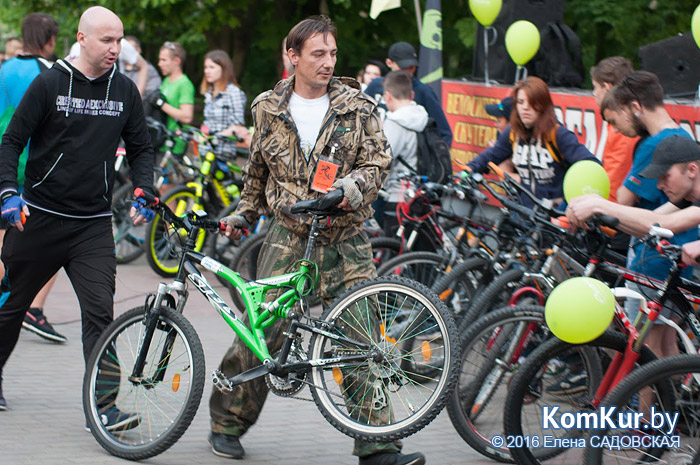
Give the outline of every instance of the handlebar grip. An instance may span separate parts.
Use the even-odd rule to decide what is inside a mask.
[[[619,218],[608,215],[598,215],[598,221],[601,226],[609,228],[616,228],[619,223]]]
[[[535,212],[533,210],[504,198],[498,199],[510,210],[512,210],[527,217],[532,218]]]
[[[20,211],[21,224],[24,225],[26,222],[26,216],[24,212],[22,211]]]
[[[488,165],[491,170],[499,177],[502,179],[506,179],[505,174],[502,169],[493,162],[489,162]]]
[[[160,202],[159,198],[154,196],[140,188],[135,188],[134,193],[135,197],[140,198],[144,198],[148,204],[155,206],[159,204]]]

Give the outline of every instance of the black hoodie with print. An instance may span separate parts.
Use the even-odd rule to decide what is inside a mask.
[[[114,67],[98,78],[91,80],[67,62],[59,60],[51,69],[39,75],[31,84],[16,110],[0,144],[0,195],[17,189],[17,167],[20,154],[31,137],[22,196],[29,205],[47,212],[64,216],[82,218],[109,216],[114,175],[115,154],[120,138],[124,139],[134,187],[152,190],[154,155],[146,125],[141,99],[135,84]]]

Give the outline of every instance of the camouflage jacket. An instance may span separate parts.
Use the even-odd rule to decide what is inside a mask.
[[[327,156],[335,146],[334,159],[340,165],[335,180],[350,176],[355,180],[363,196],[362,205],[346,215],[333,218],[329,227],[322,230],[319,239],[320,244],[334,243],[350,238],[362,231],[364,221],[372,215],[371,203],[377,198],[379,190],[386,179],[392,159],[389,145],[384,135],[374,100],[362,93],[356,80],[345,78],[332,78],[328,86],[330,104],[315,145],[307,162],[300,145],[297,129],[288,109],[288,104],[294,85],[294,76],[278,83],[274,89],[263,93],[254,100],[251,106],[255,129],[250,146],[250,157],[243,169],[244,188],[236,212],[254,224],[260,214],[269,206],[279,223],[301,237],[307,237],[310,224],[309,215],[292,215],[289,208],[298,201],[317,198],[324,195],[310,188],[320,155]]]

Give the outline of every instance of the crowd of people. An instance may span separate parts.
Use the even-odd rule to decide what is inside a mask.
[[[33,13],[22,22],[22,50],[13,58],[8,44],[1,70],[0,112],[6,125],[0,146],[0,195],[4,224],[1,232],[3,296],[0,300],[0,411],[8,407],[2,392],[2,370],[15,346],[22,325],[55,342],[67,341],[43,316],[44,302],[59,269],[65,269],[78,297],[82,316],[83,348],[86,361],[101,331],[112,321],[116,266],[110,218],[110,201],[114,176],[113,157],[121,138],[125,143],[134,186],[152,192],[154,153],[147,130],[145,115],[161,111],[170,131],[195,120],[196,87],[182,70],[188,54],[179,42],[165,41],[159,49],[157,68],[143,58],[137,37],[125,36],[119,16],[104,7],[90,7],[81,16],[76,43],[65,60],[53,57],[59,25],[48,15]],[[355,79],[335,77],[337,29],[327,17],[299,21],[282,41],[285,78],[251,102],[254,130],[251,134],[245,120],[247,96],[237,83],[231,57],[221,49],[205,54],[200,92],[204,98],[203,123],[213,133],[250,140],[250,156],[244,168],[244,188],[236,211],[225,219],[227,236],[236,239],[269,207],[275,215],[261,252],[258,270],[265,277],[287,273],[302,256],[309,222],[289,212],[293,203],[322,195],[311,187],[320,159],[337,166],[331,189],[343,189],[345,215],[334,219],[322,233],[314,258],[321,269],[319,291],[325,306],[353,284],[376,275],[363,225],[373,212],[372,205],[391,211],[400,200],[399,182],[417,168],[417,137],[432,118],[446,144],[452,143],[452,132],[435,93],[415,77],[418,61],[414,46],[402,41],[389,47],[385,62],[369,60]],[[644,235],[654,222],[675,231],[674,243],[683,244],[686,262],[696,266],[700,250],[700,148],[670,117],[664,107],[662,86],[654,74],[634,70],[627,59],[612,56],[591,68],[594,96],[610,127],[601,163],[612,181],[610,200],[589,194],[565,204],[562,185],[567,168],[580,160],[600,161],[556,118],[549,88],[541,79],[531,76],[517,83],[502,102],[485,108],[496,119],[499,135],[486,150],[469,163],[470,171],[485,172],[490,161],[503,165],[528,191],[562,209],[573,224],[582,225],[591,214],[602,213],[620,218],[620,228],[634,236]],[[214,453],[231,459],[245,456],[239,439],[257,420],[268,391],[262,378],[237,387],[227,395],[215,389],[210,398],[211,432],[209,439]],[[361,465],[424,464],[422,453],[403,454],[401,442],[371,443],[356,441],[354,451]],[[628,268],[661,280],[668,272],[668,265],[653,251],[630,248],[627,236],[616,245],[628,255]],[[221,360],[220,369],[228,378],[252,368],[258,360],[237,340]],[[659,325],[652,331],[648,344],[659,356],[677,353],[673,332]],[[111,406],[105,408],[108,427],[127,429],[139,425],[137,416]],[[280,321],[266,336],[271,353],[282,344],[284,327]],[[131,211],[135,224],[149,220],[146,207],[135,206]],[[575,385],[578,373],[572,365],[566,384]],[[172,150],[184,154],[187,146],[182,140]]]

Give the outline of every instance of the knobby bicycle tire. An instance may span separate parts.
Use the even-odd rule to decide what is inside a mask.
[[[471,257],[453,267],[449,273],[443,275],[435,281],[431,289],[438,295],[453,313],[458,328],[462,328],[462,323],[472,302],[478,294],[480,288],[486,285],[492,277],[488,264],[488,260],[482,257]],[[480,273],[480,277],[475,275],[476,271]]]
[[[474,450],[491,459],[511,464],[513,460],[507,447],[494,447],[490,440],[496,434],[503,435],[502,408],[508,382],[522,360],[511,361],[507,359],[515,354],[519,346],[511,347],[511,341],[513,337],[521,338],[528,328],[519,326],[531,323],[541,325],[538,329],[545,329],[545,338],[548,331],[544,325],[544,307],[532,305],[526,305],[501,308],[485,315],[469,326],[466,332],[461,333],[462,354],[457,385],[447,405],[447,411],[452,423],[459,434]],[[523,341],[523,346],[537,344],[536,340],[530,335],[529,341]],[[475,407],[478,398],[480,405]]]
[[[389,260],[399,255],[400,255],[402,245],[400,240],[396,238],[383,236],[377,237],[370,237],[369,242],[372,247],[373,259],[374,265],[378,268]]]
[[[504,425],[506,436],[515,436],[536,435],[542,439],[545,435],[542,429],[544,405],[552,405],[551,400],[542,400],[545,394],[552,396],[543,385],[544,380],[555,377],[540,376],[554,359],[570,356],[571,353],[586,354],[592,350],[600,356],[609,357],[611,352],[624,352],[627,345],[627,339],[623,334],[609,330],[593,341],[582,345],[570,344],[555,338],[544,343],[530,355],[513,379],[506,400],[504,412]],[[557,465],[581,464],[583,450],[565,445],[560,447],[535,447],[531,449],[525,445],[521,447],[513,447],[509,449],[517,464],[534,465],[555,457]],[[598,358],[600,364],[596,366],[595,358],[583,359],[587,371],[584,389],[578,393],[563,394],[571,397],[558,396],[559,407],[569,408],[564,404],[569,404],[574,413],[579,411],[592,412],[590,402],[602,379],[602,360]],[[657,359],[649,348],[643,345],[638,364],[642,365]],[[537,384],[541,392],[538,401],[530,403],[525,402],[526,396],[532,392],[531,384]],[[586,432],[581,429],[564,430],[567,438],[575,440],[583,439]],[[546,430],[553,437],[558,430]],[[539,431],[533,431],[532,425],[539,425]],[[524,405],[528,405],[527,412],[523,412]],[[570,454],[561,455],[570,450]],[[527,427],[523,426],[527,420]],[[537,420],[530,422],[533,418]]]
[[[700,357],[696,354],[683,354],[660,359],[644,365],[631,373],[603,400],[602,405],[614,406],[626,412],[648,412],[652,405],[658,410],[664,412],[679,412],[678,427],[671,434],[680,436],[680,448],[653,447],[612,451],[602,447],[588,449],[584,455],[585,464],[652,463],[690,464],[697,461],[700,456],[700,441],[698,434],[700,430],[700,419],[697,408],[700,401],[700,386],[696,381],[687,379],[689,374],[700,374]],[[643,437],[649,435],[660,437],[668,434],[668,431],[660,431],[647,427],[614,433],[620,435]],[[600,438],[611,431],[607,427],[595,432]],[[681,381],[685,386],[680,386]]]
[[[511,269],[503,272],[497,276],[474,298],[466,312],[459,328],[461,334],[474,322],[480,317],[488,312],[494,307],[498,308],[508,303],[499,298],[500,294],[506,292],[506,288],[519,282],[525,272],[520,269]]]
[[[101,446],[113,455],[130,460],[141,460],[158,455],[173,445],[185,432],[195,415],[202,397],[205,375],[205,361],[202,346],[195,330],[182,314],[168,307],[161,307],[156,327],[148,352],[141,383],[130,379],[144,330],[145,307],[138,307],[130,310],[115,319],[104,331],[96,343],[88,362],[83,384],[83,408],[90,431]],[[110,406],[116,406],[121,412],[139,418],[136,426],[130,429],[108,431],[101,420]]]
[[[414,280],[423,284],[430,288],[438,278],[449,271],[448,267],[449,257],[442,254],[431,252],[409,252],[398,256],[386,262],[376,270],[379,276],[399,276]]]
[[[359,355],[363,359],[354,363],[338,361],[314,367],[311,372],[311,392],[315,403],[328,422],[340,431],[354,438],[369,441],[388,441],[397,440],[419,431],[437,416],[444,406],[456,379],[456,368],[459,358],[459,344],[453,319],[443,303],[426,287],[416,282],[400,277],[379,277],[358,284],[336,299],[322,316],[329,335],[315,333],[311,338],[309,354],[311,360],[340,358],[344,355]],[[402,357],[416,355],[403,353],[400,349],[402,338],[422,337],[421,351],[426,363],[440,368],[437,376],[423,383],[414,383],[408,378],[398,362]],[[337,335],[347,336],[356,342],[369,345],[369,349],[336,340]]]

